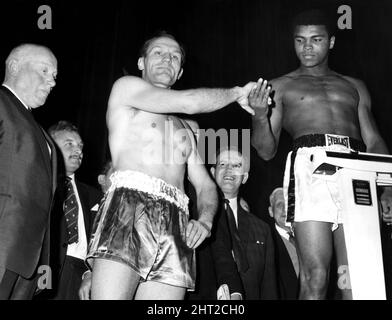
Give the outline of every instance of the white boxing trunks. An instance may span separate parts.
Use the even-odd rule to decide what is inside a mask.
[[[310,135],[302,136],[294,141],[294,148],[288,155],[286,164],[283,187],[285,200],[285,208],[287,215],[286,225],[289,226],[294,222],[313,221],[328,222],[332,224],[332,231],[334,231],[342,221],[340,201],[341,201],[336,182],[337,174],[331,175],[314,174],[317,164],[313,163],[313,157],[319,152],[329,151],[344,152],[355,150],[356,151],[365,151],[366,147],[361,141],[346,136],[327,134],[314,134]]]

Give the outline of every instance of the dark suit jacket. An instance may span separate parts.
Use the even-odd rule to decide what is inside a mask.
[[[217,291],[218,289],[215,271],[214,267],[214,263],[211,251],[210,244],[211,238],[207,238],[196,250],[196,272],[195,291],[191,292],[187,292],[186,299],[191,300],[217,300]]]
[[[26,278],[30,278],[36,270],[38,264],[48,264],[49,254],[49,215],[56,182],[56,152],[52,140],[35,121],[33,116],[13,94],[6,88],[1,85],[0,90],[0,266],[10,270]],[[48,148],[48,143],[51,149],[51,157]]]
[[[279,294],[281,300],[295,300],[298,298],[299,282],[293,265],[290,256],[284,243],[279,233],[276,229],[275,226],[271,226],[272,232],[273,237],[275,245],[275,258],[278,282],[279,286]]]
[[[52,229],[51,238],[51,267],[54,274],[54,280],[57,280],[61,272],[64,262],[68,247],[67,228],[63,208],[63,204],[65,197],[65,185],[64,178],[59,178],[59,185],[56,191],[54,204],[51,216],[51,231]],[[82,207],[86,234],[88,244],[90,239],[92,226],[96,212],[91,210],[94,206],[99,205],[101,199],[103,195],[100,191],[75,179],[77,190]],[[57,281],[54,281],[54,288]]]
[[[223,208],[220,209],[217,223],[216,237],[211,246],[214,259],[218,285],[228,284],[231,293],[236,292],[244,293],[244,299],[278,299],[278,291],[275,270],[274,247],[270,229],[267,223],[254,215],[244,210],[238,202],[238,227],[240,238],[247,256],[249,267],[245,272],[238,273],[234,259],[223,253],[229,251],[231,256],[231,240],[227,222],[227,215]]]

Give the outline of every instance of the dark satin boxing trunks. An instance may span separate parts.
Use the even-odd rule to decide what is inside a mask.
[[[93,234],[90,244],[87,259],[88,264],[91,258],[100,258],[112,260],[126,264],[139,274],[144,281],[155,281],[194,290],[195,276],[195,259],[194,250],[187,247],[185,235],[189,217],[188,206],[188,198],[182,191],[160,179],[139,172],[127,170],[114,172],[111,177],[112,185],[107,192],[96,217],[93,228]]]

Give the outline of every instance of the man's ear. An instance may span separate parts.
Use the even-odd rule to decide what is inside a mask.
[[[213,177],[215,178],[215,167],[212,166],[210,169],[210,171]]]
[[[329,49],[332,49],[334,47],[335,41],[335,36],[333,36],[330,38],[330,42]]]
[[[15,59],[11,59],[9,62],[7,68],[8,66],[8,72],[12,75],[16,75],[19,69],[19,64],[17,60]]]
[[[242,181],[242,184],[245,184],[248,179],[249,175],[249,173],[247,172],[245,173],[244,173]]]
[[[137,65],[138,65],[138,69],[142,71],[143,70],[145,69],[144,60],[144,58],[143,57],[139,57]]]
[[[98,176],[98,182],[100,185],[104,185],[105,183],[105,175],[101,174],[99,175]]]
[[[177,81],[178,80],[182,77],[183,73],[183,69],[182,67],[177,77]]]
[[[270,206],[269,205],[268,210],[269,214],[271,218],[275,218],[274,217],[272,210],[272,207]]]

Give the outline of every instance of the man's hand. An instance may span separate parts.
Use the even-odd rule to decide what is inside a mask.
[[[243,296],[239,293],[237,292],[233,292],[235,293],[230,294],[230,300],[243,300],[242,297]]]
[[[186,231],[186,242],[188,247],[192,249],[196,249],[205,239],[205,238],[210,236],[210,235],[212,224],[208,224],[205,222],[191,219],[188,223]]]
[[[217,300],[230,300],[230,294],[229,289],[227,284],[223,284],[218,288],[217,293]]]
[[[381,202],[382,212],[382,218],[384,222],[388,225],[392,225],[392,187],[383,187],[383,192],[380,198]]]
[[[256,85],[256,83],[254,82],[250,82],[243,87],[239,87],[240,96],[237,100],[237,101],[243,109],[250,113],[250,114],[255,115],[255,111],[249,106],[249,102],[248,98],[249,94],[251,91]]]
[[[248,98],[250,106],[254,109],[254,115],[258,117],[267,118],[269,109],[268,106],[272,103],[271,99],[269,95],[271,91],[271,86],[269,86],[267,81],[260,78],[255,86],[253,86]]]
[[[235,293],[230,294],[229,288],[227,284],[223,284],[218,288],[217,293],[217,300],[242,300],[242,294],[238,292],[233,292]]]
[[[92,283],[92,272],[87,272],[86,274],[85,272],[79,291],[79,298],[82,300],[90,300],[91,287]]]

